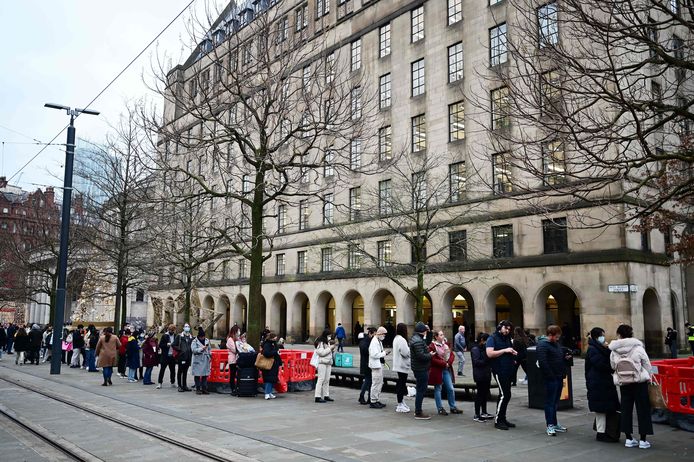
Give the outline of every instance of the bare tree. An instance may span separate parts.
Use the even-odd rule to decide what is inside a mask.
[[[338,179],[347,172],[356,171],[366,174],[379,168],[377,163],[367,162],[375,99],[366,82],[365,71],[360,70],[360,56],[342,56],[337,48],[328,48],[323,34],[335,34],[330,29],[315,35],[310,29],[322,27],[322,21],[309,21],[306,4],[294,11],[292,2],[278,1],[258,12],[229,5],[219,16],[215,13],[197,23],[197,28],[203,31],[199,46],[186,63],[168,72],[160,66],[154,72],[160,77],[156,89],[165,99],[165,115],[149,117],[150,126],[159,134],[160,155],[155,164],[159,171],[188,178],[196,187],[190,194],[218,202],[216,230],[230,252],[250,260],[248,330],[253,342],[257,340],[261,329],[262,267],[272,251],[274,235],[268,221],[279,219],[282,207],[294,207],[305,197],[321,198],[339,183]],[[333,183],[324,182],[315,172],[327,164],[334,170]],[[289,28],[289,14],[299,18],[295,27]]]
[[[491,138],[484,151],[497,153],[495,186],[498,194],[507,194],[528,202],[541,213],[563,207],[575,209],[581,206],[599,205],[609,212],[600,217],[591,215],[581,222],[582,226],[600,227],[616,223],[659,223],[658,227],[670,225],[691,229],[693,213],[692,166],[694,159],[691,140],[694,121],[694,85],[690,75],[694,69],[692,3],[678,0],[564,0],[538,4],[524,0],[510,0],[505,18],[498,18],[499,25],[491,31],[491,71],[484,71],[484,77],[495,83],[486,97],[473,97],[473,104],[491,115],[483,123]]]

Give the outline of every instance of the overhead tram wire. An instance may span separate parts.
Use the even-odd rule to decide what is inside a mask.
[[[190,0],[182,10],[156,35],[131,61],[83,108],[87,109],[113,85],[144,53],[157,41],[170,26],[174,24],[183,13],[191,7],[197,0]],[[8,179],[8,183],[18,175],[32,162],[66,130],[70,124],[68,123],[41,149],[32,157],[16,172]],[[75,118],[79,117],[80,113],[76,113]]]

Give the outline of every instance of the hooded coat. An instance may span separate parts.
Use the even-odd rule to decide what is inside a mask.
[[[211,355],[209,346],[210,344],[209,339],[202,337],[204,338],[195,337],[191,343],[192,359],[192,363],[191,372],[193,376],[209,376],[211,369]]]
[[[628,356],[636,363],[641,365],[640,376],[638,382],[642,383],[650,381],[651,364],[641,341],[635,338],[626,338],[614,340],[608,345],[611,351],[610,358],[610,363],[613,370],[615,369],[617,361],[623,356]],[[614,383],[618,384],[614,374],[613,375]]]
[[[612,375],[612,368],[610,362],[610,350],[591,337],[588,342],[588,347],[585,360],[585,375],[589,408],[590,412],[605,413],[615,412],[620,409],[620,404],[616,388],[613,382]]]

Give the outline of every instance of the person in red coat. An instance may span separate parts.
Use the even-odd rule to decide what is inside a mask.
[[[121,378],[127,378],[126,373],[126,349],[129,338],[131,332],[129,328],[125,328],[120,334],[119,337],[120,345],[118,353],[118,361],[117,366],[118,376]]]
[[[462,414],[461,410],[457,409],[453,384],[455,378],[452,367],[455,357],[451,349],[450,344],[446,339],[443,332],[439,330],[435,334],[433,340],[429,346],[429,350],[434,353],[431,360],[431,367],[429,373],[429,385],[435,385],[434,396],[439,415],[448,415],[448,413],[443,407],[441,396],[442,385],[446,387],[447,398],[451,414]]]
[[[143,385],[150,385],[154,384],[151,379],[153,367],[157,365],[159,361],[157,353],[158,343],[154,331],[150,331],[142,345],[143,366],[145,367],[145,371],[143,379]]]

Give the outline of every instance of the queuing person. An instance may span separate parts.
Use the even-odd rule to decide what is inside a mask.
[[[114,335],[111,327],[104,328],[104,334],[100,337],[96,347],[96,355],[98,358],[97,366],[101,368],[104,380],[102,386],[112,385],[111,376],[112,378],[113,368],[117,363],[117,355],[120,348],[120,340]]]
[[[153,369],[158,363],[157,353],[158,343],[154,331],[150,331],[146,336],[146,338],[141,347],[142,359],[142,363],[145,369],[143,379],[143,385],[150,385],[154,384],[151,378]]]
[[[509,402],[511,398],[511,382],[514,369],[514,364],[517,353],[512,347],[511,334],[512,328],[512,324],[509,320],[504,320],[499,323],[494,334],[488,338],[486,346],[486,355],[491,360],[492,376],[498,387],[499,391],[495,420],[495,428],[502,430],[507,430],[516,426],[508,421],[506,413]]]
[[[397,406],[395,412],[409,413],[410,409],[404,401],[404,397],[407,396],[407,378],[411,370],[410,351],[407,328],[406,324],[402,323],[398,323],[396,327],[396,335],[393,342],[393,369],[398,375],[398,379],[396,386]]]
[[[0,324],[0,362],[2,359],[2,354],[3,350],[5,350],[7,343],[7,333],[4,326]]]
[[[361,322],[357,321],[354,326],[354,330],[352,333],[352,344],[356,346],[359,342],[359,341],[363,336],[359,337],[361,336],[358,335],[363,333],[363,326],[359,323]]]
[[[157,389],[161,389],[166,369],[169,368],[171,387],[175,387],[176,369],[176,361],[173,354],[174,350],[172,346],[175,340],[175,325],[171,323],[168,327],[167,332],[161,336],[158,346],[160,368],[157,383]]]
[[[63,331],[61,347],[62,353],[62,363],[69,365],[71,362],[73,346],[73,336],[71,332],[66,328],[64,328]]]
[[[72,358],[70,364],[70,368],[80,368],[80,358],[81,352],[84,348],[84,339],[82,333],[83,327],[84,326],[80,324],[72,333]]]
[[[128,370],[128,382],[132,383],[137,382],[136,373],[140,366],[140,348],[138,340],[133,334],[128,337],[128,342],[126,346],[126,362]]]
[[[129,339],[131,333],[129,327],[125,327],[121,332],[119,336],[119,341],[120,343],[117,367],[118,375],[121,378],[126,378],[126,350]]]
[[[237,396],[237,383],[236,379],[237,375],[237,363],[239,351],[237,345],[237,341],[239,337],[240,328],[235,324],[229,331],[226,342],[226,346],[228,353],[229,381],[231,392],[231,396]]]
[[[415,326],[415,332],[410,340],[411,368],[416,381],[415,414],[415,419],[420,420],[429,420],[431,417],[423,412],[422,407],[424,396],[428,388],[428,378],[431,361],[431,357],[436,353],[429,351],[425,341],[428,329],[427,325],[420,321]]]
[[[237,350],[240,353],[246,353],[251,352],[251,353],[255,352],[255,350],[247,341],[247,333],[243,332],[240,336],[238,341],[236,342]]]
[[[261,350],[264,357],[269,358],[274,358],[272,367],[268,370],[263,370],[262,373],[264,383],[265,399],[267,400],[276,398],[276,395],[272,393],[274,384],[278,382],[279,368],[281,366],[282,362],[277,345],[277,335],[273,332],[269,331],[266,335]]]
[[[518,353],[515,359],[514,369],[511,386],[517,386],[517,379],[518,369],[521,368],[525,374],[525,376],[521,383],[527,386],[527,349],[530,345],[530,341],[524,329],[520,327],[515,327],[512,346],[514,350]]]
[[[29,338],[27,334],[25,329],[19,328],[16,332],[14,339],[14,348],[16,353],[15,364],[22,365],[26,362],[26,354],[29,349],[30,343]]]
[[[314,342],[315,353],[318,357],[317,380],[314,396],[316,403],[322,403],[335,401],[329,395],[329,386],[331,374],[331,369],[333,361],[333,355],[336,349],[336,345],[331,340],[331,330],[325,329],[319,337]]]
[[[670,352],[670,358],[675,360],[678,356],[677,331],[670,327],[668,327],[666,336],[665,340],[665,344],[667,345]]]
[[[454,337],[454,350],[455,354],[458,359],[458,370],[457,372],[458,376],[464,376],[464,370],[465,358],[464,353],[467,348],[465,336],[465,326],[462,325],[458,327],[458,331]]]
[[[551,325],[547,327],[546,336],[539,341],[537,348],[537,361],[544,378],[545,390],[545,404],[544,409],[547,428],[546,432],[548,436],[556,436],[557,433],[565,433],[568,429],[560,424],[557,419],[557,407],[560,400],[563,384],[563,380],[567,373],[566,360],[570,359],[570,354],[563,351],[559,344],[559,340],[562,334],[562,329],[556,325]]]
[[[208,387],[208,379],[211,369],[211,347],[209,339],[206,338],[205,330],[201,327],[198,327],[198,334],[193,340],[191,344],[192,360],[192,365],[191,370],[194,377],[196,394],[209,394]]]
[[[335,332],[335,338],[337,339],[338,343],[337,351],[340,352],[344,352],[344,342],[346,338],[346,332],[344,328],[341,323],[338,323],[338,325]]]
[[[650,373],[651,367],[650,361],[641,342],[633,337],[633,327],[622,323],[617,330],[617,339],[608,344],[611,351],[610,362],[614,372],[613,377],[615,385],[620,385],[621,405],[621,430],[626,435],[625,447],[638,447],[647,450],[651,445],[647,440],[647,435],[653,435],[650,404],[648,392],[648,384],[651,379]],[[639,433],[639,441],[632,438],[633,425],[633,409],[635,404],[637,413]]]
[[[85,336],[86,364],[88,372],[98,372],[98,369],[96,367],[96,355],[95,351],[99,338],[98,332],[93,324],[90,324],[87,329],[87,332]]]
[[[48,326],[43,334],[43,343],[44,349],[42,362],[44,363],[52,358],[52,349],[53,337],[54,333],[52,327]]]
[[[494,417],[487,412],[487,403],[490,395],[491,381],[491,369],[490,362],[486,354],[486,350],[485,346],[489,337],[488,333],[480,332],[477,337],[476,342],[470,351],[473,370],[473,379],[476,385],[476,392],[474,402],[474,421],[483,423]]]
[[[376,328],[372,327],[368,327],[366,333],[362,333],[362,335],[359,339],[360,363],[360,373],[362,377],[362,384],[358,401],[362,405],[370,404],[370,391],[372,383],[371,369],[369,367],[369,345],[376,332]],[[368,392],[369,397],[366,400],[365,396]]]
[[[692,325],[688,322],[686,322],[685,325],[685,332],[687,336],[687,340],[690,346],[692,356],[693,354],[694,356],[694,325]],[[9,337],[9,328],[8,330],[8,339]],[[12,348],[8,348],[8,352],[10,349]]]
[[[28,358],[31,364],[39,365],[40,360],[40,351],[42,343],[43,337],[40,327],[36,324],[33,324],[31,329],[28,334],[29,340]]]
[[[608,416],[613,416],[621,408],[616,388],[613,382],[610,360],[610,351],[605,342],[605,331],[598,326],[590,330],[585,360],[585,375],[589,410],[595,414],[596,440],[604,442],[618,442],[619,438],[614,438],[607,433],[607,424]]]
[[[384,350],[383,343],[387,333],[386,327],[380,326],[377,330],[369,345],[369,354],[368,365],[371,370],[371,375],[372,381],[370,393],[370,408],[380,409],[387,406],[380,402],[380,395],[383,385],[383,363],[385,363],[385,356],[389,353]]]
[[[454,378],[452,365],[454,361],[454,355],[446,338],[442,330],[435,332],[432,342],[429,346],[429,350],[434,353],[431,357],[431,364],[429,374],[429,385],[434,385],[434,393],[435,401],[439,415],[446,416],[448,413],[443,406],[441,395],[442,388],[445,386],[448,403],[451,414],[462,414],[461,410],[457,409],[455,398],[455,393],[453,384]]]
[[[183,328],[183,332],[177,335],[176,336],[172,347],[174,351],[178,368],[177,375],[178,391],[180,392],[193,391],[187,385],[187,379],[188,371],[192,357],[191,346],[193,338],[190,332],[190,326],[187,322]]]
[[[8,355],[14,354],[13,353],[12,349],[13,351],[14,338],[17,330],[17,326],[13,323],[10,323],[7,328],[6,331],[7,340],[6,345],[6,351]]]

